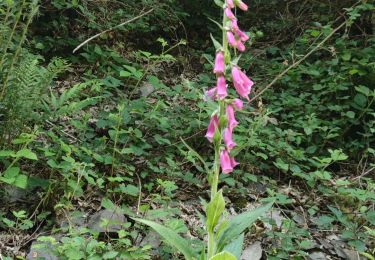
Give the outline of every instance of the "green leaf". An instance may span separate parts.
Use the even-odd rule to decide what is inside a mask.
[[[215,4],[221,8],[223,8],[224,4],[222,1],[218,0],[214,0]]]
[[[274,202],[264,205],[253,210],[248,211],[240,214],[236,216],[229,221],[227,226],[218,239],[218,250],[221,251],[224,247],[230,243],[245,231],[246,228],[253,224],[256,220],[267,212],[272,207],[273,203]]]
[[[223,213],[225,206],[225,201],[222,194],[222,190],[221,190],[216,193],[216,194],[212,200],[207,206],[206,213],[207,211],[207,220],[206,224],[209,231],[213,231],[219,220],[222,213]]]
[[[237,260],[236,256],[235,256],[232,254],[228,252],[224,251],[225,252],[222,252],[210,258],[210,260]]]
[[[224,30],[223,26],[221,24],[214,20],[210,18],[207,18],[214,23],[222,30]]]
[[[28,183],[28,176],[21,174],[22,175],[18,175],[15,180],[13,184],[15,186],[19,188],[25,189],[26,187],[27,189]]]
[[[107,253],[103,254],[102,258],[105,259],[114,259],[118,254],[118,252],[114,251],[108,251],[110,252],[105,252]]]
[[[195,254],[191,248],[191,243],[179,235],[173,230],[157,223],[152,221],[142,219],[138,218],[131,218],[134,220],[144,224],[151,227],[152,228],[169,244],[174,247],[180,252],[184,255],[185,259],[190,260],[194,259],[195,258]]]
[[[16,153],[16,157],[22,157],[32,160],[36,160],[38,159],[36,154],[29,149],[26,148],[21,150]]]
[[[365,95],[366,96],[370,96],[370,89],[362,85],[358,86],[356,86],[355,89],[359,92]]]
[[[113,210],[117,208],[117,207],[111,200],[107,198],[103,198],[101,204],[101,206],[105,208],[106,209]]]
[[[215,49],[218,50],[222,49],[222,46],[212,35],[211,33],[210,36],[213,42]]]
[[[9,150],[1,150],[0,153],[0,157],[6,157],[13,156],[15,155],[13,151]]]
[[[357,94],[356,96],[355,94],[354,100],[355,104],[361,107],[362,108],[366,106],[367,101],[367,97],[365,95],[361,94]]]
[[[237,259],[240,259],[242,253],[244,240],[244,233],[242,233],[238,238],[234,240],[229,244],[224,247],[224,251],[230,252],[231,253],[236,256]]]
[[[351,111],[347,111],[349,112],[346,112],[346,116],[352,119],[355,118],[355,112]]]

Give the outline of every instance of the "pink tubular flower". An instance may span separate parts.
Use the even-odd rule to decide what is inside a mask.
[[[225,9],[224,11],[226,16],[231,20],[235,20],[236,18],[234,14],[233,13],[230,8],[225,8]]]
[[[249,36],[245,33],[242,31],[238,29],[236,32],[236,33],[240,38],[242,42],[246,42],[249,38]]]
[[[211,119],[205,136],[211,143],[213,140],[214,135],[219,124],[219,121],[217,115],[215,114]]]
[[[237,42],[232,32],[230,31],[228,31],[227,34],[228,43],[233,47],[236,48],[237,46]]]
[[[226,128],[224,131],[224,142],[226,146],[228,151],[229,151],[235,147],[236,145],[236,144],[233,140],[233,134],[231,129],[230,128]]]
[[[230,158],[231,164],[233,168],[237,166],[238,165],[240,164],[234,160],[236,159],[233,158]]]
[[[214,67],[214,73],[224,73],[225,67],[224,57],[224,53],[221,51],[220,51],[216,53],[216,55]]]
[[[233,100],[232,105],[238,110],[242,110],[243,108],[243,101],[240,99],[237,98]]]
[[[233,0],[227,0],[227,4],[229,8],[234,8],[235,6]]]
[[[227,88],[225,79],[223,75],[222,75],[217,78],[217,97],[220,99],[224,99],[227,95]]]
[[[241,40],[240,40],[238,41],[237,42],[237,48],[240,52],[244,52],[246,48],[245,47],[245,46]]]
[[[241,71],[238,67],[234,66],[232,69],[232,77],[234,85],[235,88],[239,95],[247,99],[249,99],[248,95],[250,94],[251,88],[253,85],[254,84],[252,80],[247,77],[246,74]]]
[[[237,4],[235,5],[241,9],[241,10],[246,11],[248,10],[248,6],[240,0],[234,0],[234,3]]]
[[[223,173],[227,174],[233,171],[233,168],[239,164],[233,159],[235,158],[231,158],[227,150],[222,150],[220,154],[220,160],[221,168]]]
[[[208,90],[205,92],[204,101],[208,101],[208,99],[215,100],[216,100],[217,88],[218,87],[213,87],[215,88],[212,88]]]
[[[232,164],[231,159],[227,150],[222,150],[220,154],[220,161],[222,172],[227,174],[233,171],[233,167]]]
[[[235,32],[237,32],[239,29],[238,25],[237,20],[231,20],[231,29]]]
[[[231,130],[238,125],[238,121],[235,118],[235,113],[233,107],[230,105],[228,105],[226,109],[226,113],[228,121],[228,128]]]

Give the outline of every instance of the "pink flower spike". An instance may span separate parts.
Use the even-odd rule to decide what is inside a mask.
[[[245,46],[242,41],[238,40],[240,41],[237,41],[237,48],[240,52],[244,52],[246,50]]]
[[[216,114],[211,118],[205,137],[211,142],[213,141],[213,137],[219,124],[219,121],[217,115]]]
[[[229,8],[234,8],[235,6],[233,0],[227,0],[227,4]]]
[[[228,31],[227,34],[228,43],[233,47],[236,48],[237,46],[237,42],[232,32]]]
[[[205,92],[204,101],[208,101],[208,99],[215,100],[216,100],[217,91],[217,87],[213,87],[215,88],[210,89]]]
[[[236,18],[234,14],[233,13],[230,8],[225,8],[225,9],[224,11],[226,16],[231,20],[235,20]]]
[[[224,53],[222,51],[218,51],[220,52],[217,52],[215,59],[214,69],[214,73],[224,73],[225,68]]]
[[[232,161],[227,150],[222,150],[220,154],[220,160],[221,168],[223,173],[227,174],[233,171]]]
[[[238,121],[235,118],[235,113],[233,107],[230,105],[228,105],[226,109],[226,113],[228,121],[228,128],[231,130],[238,125]]]
[[[248,6],[240,0],[236,0],[234,1],[238,8],[239,7],[241,10],[246,11],[248,10]]]
[[[247,77],[246,74],[241,71],[238,67],[234,66],[232,69],[232,77],[235,89],[240,96],[245,98],[249,100],[248,94],[249,96],[251,89],[251,88],[253,85],[254,84],[252,80]]]
[[[236,145],[237,144],[233,141],[233,137],[232,130],[228,128],[227,127],[224,131],[224,142],[226,146],[228,151],[229,151],[235,147]]]
[[[237,98],[233,100],[232,105],[238,110],[242,110],[243,108],[243,101],[240,99]]]
[[[223,99],[227,96],[227,88],[225,79],[223,75],[222,75],[217,78],[217,94],[218,98],[222,100]]]

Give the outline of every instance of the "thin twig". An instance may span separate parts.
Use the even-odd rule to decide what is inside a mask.
[[[375,170],[375,167],[372,167],[372,168],[368,170],[359,176],[358,176],[352,179],[354,180],[359,179],[369,174],[373,171]]]
[[[103,34],[113,30],[124,25],[132,22],[150,13],[155,9],[153,8],[151,8],[151,9],[135,17],[120,24],[103,31],[89,38],[77,46],[73,51],[73,53],[74,53],[84,45],[94,39],[98,37]]]

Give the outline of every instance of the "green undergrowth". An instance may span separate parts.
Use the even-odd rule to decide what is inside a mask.
[[[205,167],[192,149],[187,148],[184,142],[198,152],[208,164],[213,161],[211,148],[204,136],[213,105],[203,100],[204,91],[216,83],[211,73],[212,50],[190,48],[204,46],[209,32],[204,28],[196,31],[199,35],[190,34],[203,17],[190,21],[192,14],[178,6],[180,1],[136,1],[109,3],[98,5],[86,2],[53,0],[48,3],[31,25],[26,43],[16,35],[22,36],[22,29],[15,32],[14,49],[3,50],[6,64],[18,47],[22,50],[13,70],[17,77],[11,78],[12,94],[0,101],[0,119],[9,123],[0,125],[0,233],[10,235],[19,234],[18,252],[3,252],[0,244],[0,255],[9,259],[26,251],[37,234],[44,234],[38,239],[50,244],[62,259],[151,259],[154,253],[163,259],[178,259],[171,249],[164,244],[156,248],[138,242],[145,233],[145,228],[129,220],[114,234],[101,235],[86,228],[68,228],[62,231],[58,220],[77,212],[94,212],[101,208],[119,211],[130,217],[140,217],[163,222],[184,236],[188,233],[198,248],[203,232],[198,216],[204,212],[197,207],[188,208],[208,198]],[[227,192],[232,211],[238,213],[252,205],[275,200],[275,208],[283,217],[280,224],[268,215],[251,228],[252,237],[247,237],[248,243],[262,239],[267,259],[302,259],[314,249],[315,237],[335,234],[351,249],[356,250],[369,259],[373,259],[375,217],[374,148],[375,48],[369,18],[373,5],[369,2],[347,10],[346,17],[354,20],[332,36],[326,44],[289,72],[260,97],[254,100],[237,116],[241,123],[236,130],[237,148],[233,151],[241,165],[232,174],[221,176],[222,186]],[[265,3],[255,1],[256,10],[262,13],[257,21],[251,16],[243,18],[257,24],[246,29],[253,36],[250,51],[243,54],[241,66],[251,74],[256,84],[254,96],[280,73],[303,56],[327,36],[340,22],[322,6],[286,8],[276,1]],[[84,46],[77,54],[71,55],[70,50],[89,36],[134,16],[140,8],[156,8],[153,14]],[[272,22],[262,10],[278,7],[282,10],[286,24]],[[303,25],[287,39],[268,45],[269,40],[288,33],[295,23]],[[215,18],[211,5],[202,5],[197,13]],[[288,20],[289,12],[306,13],[310,15]],[[27,196],[19,200],[12,195],[15,189]],[[170,16],[165,14],[174,4],[178,10]],[[184,34],[180,35],[182,22],[187,27]],[[55,12],[66,12],[68,16],[55,16]],[[340,11],[343,6],[331,6]],[[58,36],[50,34],[57,29]],[[72,25],[66,21],[73,17]]]

